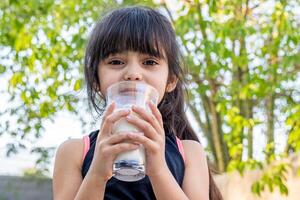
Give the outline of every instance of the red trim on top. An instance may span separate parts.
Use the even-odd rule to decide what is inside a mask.
[[[181,154],[184,161],[185,163],[185,155],[183,145],[181,140],[177,137],[176,136],[176,140],[178,147],[179,151]]]
[[[84,136],[83,139],[84,143],[84,147],[82,161],[83,161],[87,153],[90,148],[90,140],[89,136]]]

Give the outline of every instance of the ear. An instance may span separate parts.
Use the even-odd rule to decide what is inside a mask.
[[[171,77],[170,78],[167,84],[166,88],[166,92],[172,92],[176,87],[178,80],[178,78],[174,75]]]

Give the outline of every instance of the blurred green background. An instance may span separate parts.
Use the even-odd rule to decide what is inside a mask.
[[[49,177],[50,162],[58,145],[51,147],[36,146],[35,144],[45,133],[45,121],[55,121],[58,112],[68,112],[76,118],[85,131],[89,131],[90,124],[97,124],[97,120],[91,120],[81,115],[89,112],[84,95],[83,64],[84,52],[89,33],[95,21],[111,9],[131,5],[145,5],[158,9],[173,22],[189,72],[186,77],[190,80],[189,89],[189,98],[186,103],[190,118],[206,149],[209,160],[214,168],[220,172],[237,172],[241,174],[250,170],[260,170],[264,172],[254,181],[249,183],[249,187],[254,194],[258,196],[265,190],[272,191],[277,188],[283,196],[290,192],[285,180],[291,167],[299,175],[299,167],[293,167],[291,162],[285,160],[300,151],[300,0],[294,0],[239,0],[151,1],[65,0],[2,0],[0,4],[0,79],[7,80],[8,84],[0,85],[0,93],[9,95],[8,104],[0,108],[0,142],[3,137],[13,138],[1,151],[12,157],[26,149],[39,155],[34,168],[24,172],[26,176]]]

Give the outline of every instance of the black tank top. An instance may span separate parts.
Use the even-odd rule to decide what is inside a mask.
[[[113,177],[107,182],[104,197],[105,200],[151,200],[156,199],[149,179],[146,175],[146,177],[138,181],[134,182],[126,182],[118,180]],[[166,134],[165,153],[165,158],[169,169],[180,186],[181,188],[182,184],[184,175],[184,161],[182,156],[178,148],[175,135],[171,134]],[[81,173],[83,178],[85,177],[88,171],[93,158],[97,136],[99,132],[98,130],[89,134],[90,140],[90,148],[87,153],[84,159]]]

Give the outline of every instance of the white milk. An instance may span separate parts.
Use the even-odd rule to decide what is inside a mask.
[[[145,164],[145,150],[143,146],[142,145],[137,149],[125,152],[122,153],[118,155],[115,161],[126,160],[135,160],[139,162],[137,163],[144,164]],[[136,127],[128,122],[124,117],[116,122],[115,123],[113,127],[112,132],[114,134],[122,134],[122,132],[140,132],[140,130]],[[120,108],[115,110],[116,113],[116,111],[124,109],[125,108]]]

